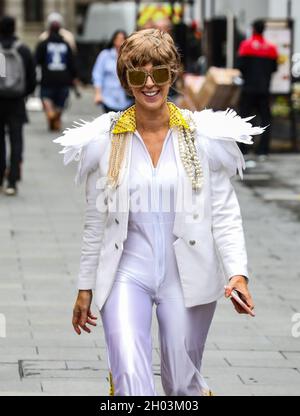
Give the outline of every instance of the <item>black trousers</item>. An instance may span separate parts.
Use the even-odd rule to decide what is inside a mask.
[[[268,155],[270,148],[271,132],[270,127],[271,121],[270,98],[269,94],[259,94],[242,92],[240,99],[239,111],[240,117],[247,117],[253,115],[259,116],[260,120],[260,124],[262,127],[269,126],[261,136],[260,140],[256,149],[255,153],[259,155]],[[239,145],[242,153],[246,154],[249,150],[249,146],[242,143]]]
[[[0,185],[2,184],[6,168],[6,139],[5,141],[6,129],[8,133],[10,145],[10,159],[8,181],[10,186],[14,186],[19,178],[19,174],[20,164],[22,160],[23,146],[23,127],[24,121],[19,117],[13,116],[15,115],[5,116],[5,120],[0,118]]]

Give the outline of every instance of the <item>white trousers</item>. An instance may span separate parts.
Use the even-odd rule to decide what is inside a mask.
[[[167,396],[187,396],[207,394],[209,388],[200,372],[203,352],[208,332],[216,306],[217,302],[186,308],[183,302],[183,297],[178,275],[167,275],[162,283],[146,284],[119,270],[109,296],[100,313],[103,324],[106,342],[108,363],[111,373],[115,396],[156,396],[152,367],[152,346],[151,325],[153,304],[156,303],[156,314],[158,319],[161,362],[161,380],[164,391]]]

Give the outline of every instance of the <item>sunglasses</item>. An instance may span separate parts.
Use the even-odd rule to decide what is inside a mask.
[[[147,80],[148,76],[150,76],[156,85],[161,86],[166,84],[171,81],[171,74],[169,66],[161,65],[163,66],[159,66],[153,67],[151,71],[147,71],[143,69],[127,69],[127,79],[129,86],[134,87],[143,87]]]

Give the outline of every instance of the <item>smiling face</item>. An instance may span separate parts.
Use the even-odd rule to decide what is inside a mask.
[[[174,83],[178,75],[181,71],[181,65],[180,56],[172,38],[168,33],[155,29],[146,29],[133,33],[125,40],[120,49],[117,62],[117,73],[122,86],[128,93],[133,95],[137,106],[141,106],[153,110],[157,109],[166,103],[167,98],[170,86]],[[161,73],[156,72],[155,77],[158,82],[165,79],[167,82],[163,85],[157,85],[152,76],[147,76],[145,83],[142,87],[136,86],[129,82],[129,72],[142,69],[146,71],[150,72],[154,65],[156,67],[165,68]],[[143,81],[143,74],[131,74],[133,82],[137,85],[142,85]],[[169,75],[166,79],[165,72],[166,68]]]
[[[168,94],[171,84],[171,80],[167,83],[161,86],[156,84],[151,76],[148,75],[144,87],[131,87],[131,92],[135,99],[136,104],[141,107],[148,110],[156,110],[162,107],[166,103]],[[140,68],[146,71],[151,72],[153,65],[152,63],[149,63]]]

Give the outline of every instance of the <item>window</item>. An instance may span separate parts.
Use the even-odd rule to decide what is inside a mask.
[[[43,0],[25,0],[24,3],[24,11],[25,21],[28,22],[41,22],[44,20],[43,11]]]

